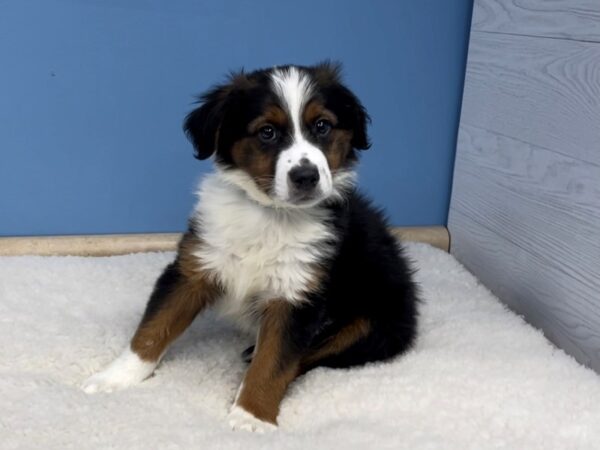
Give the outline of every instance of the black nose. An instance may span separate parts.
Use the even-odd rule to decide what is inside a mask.
[[[289,171],[289,178],[293,186],[297,189],[301,191],[307,192],[315,188],[320,178],[318,168],[314,164],[308,163],[304,163]]]

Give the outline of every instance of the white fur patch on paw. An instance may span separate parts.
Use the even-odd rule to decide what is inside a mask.
[[[260,420],[250,413],[239,406],[234,405],[229,413],[228,420],[229,424],[233,430],[241,430],[259,433],[271,432],[276,430],[277,426],[271,423]]]
[[[157,363],[144,361],[128,347],[121,355],[102,371],[97,373],[90,377],[82,383],[81,387],[86,393],[90,394],[98,392],[110,392],[128,387],[142,381],[151,375],[156,367]]]

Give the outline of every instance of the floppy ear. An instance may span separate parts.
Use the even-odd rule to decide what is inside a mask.
[[[208,158],[216,151],[219,129],[224,118],[227,107],[229,93],[231,89],[230,86],[218,86],[203,94],[200,98],[201,106],[188,114],[184,122],[183,128],[186,134],[194,146],[195,152],[194,156],[198,159],[202,160]]]
[[[371,144],[368,136],[367,129],[368,125],[371,121],[370,117],[363,106],[354,94],[348,91],[352,98],[350,102],[352,104],[353,124],[353,136],[351,142],[352,147],[359,150],[366,150],[370,148]]]

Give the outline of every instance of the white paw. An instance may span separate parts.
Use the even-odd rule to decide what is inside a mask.
[[[250,413],[237,405],[234,405],[229,413],[228,420],[229,424],[233,430],[242,430],[259,433],[271,432],[276,430],[277,426],[271,423],[260,420]]]
[[[127,348],[121,355],[102,371],[91,376],[82,383],[81,387],[86,393],[90,394],[98,392],[110,392],[128,387],[136,384],[142,381],[152,374],[157,364],[153,362],[148,362],[143,360],[136,354]]]

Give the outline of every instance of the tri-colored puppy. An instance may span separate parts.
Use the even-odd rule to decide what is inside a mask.
[[[261,432],[275,427],[281,401],[289,384],[299,375],[317,366],[346,367],[389,358],[408,349],[415,340],[418,296],[410,268],[397,243],[388,230],[384,216],[354,189],[357,150],[370,148],[367,132],[368,115],[358,99],[340,81],[338,66],[326,63],[311,67],[285,66],[232,75],[226,84],[217,86],[202,96],[200,107],[189,114],[184,125],[199,160],[214,155],[215,171],[200,182],[199,199],[175,259],[158,279],[140,324],[125,352],[103,371],[84,381],[85,392],[110,391],[137,383],[150,376],[171,343],[178,337],[204,308],[211,306],[256,336],[255,346],[245,353],[252,358],[229,415],[232,427]]]

